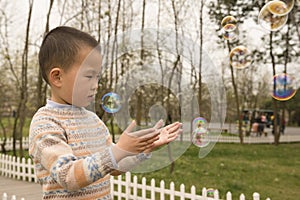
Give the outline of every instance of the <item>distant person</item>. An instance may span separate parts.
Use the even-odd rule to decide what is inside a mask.
[[[29,153],[34,162],[35,170],[38,181],[42,186],[43,194],[43,199],[59,200],[79,200],[112,199],[110,192],[110,175],[118,175],[130,169],[146,159],[149,159],[151,151],[174,140],[182,132],[181,123],[177,122],[160,129],[163,122],[159,121],[154,127],[133,132],[135,125],[134,121],[130,124],[120,137],[117,143],[113,144],[108,128],[96,114],[84,108],[90,104],[96,94],[98,86],[98,78],[101,68],[101,56],[97,41],[86,33],[70,27],[57,27],[49,32],[45,37],[42,43],[39,54],[39,63],[43,78],[50,85],[51,96],[46,105],[38,110],[32,120],[30,127]]]

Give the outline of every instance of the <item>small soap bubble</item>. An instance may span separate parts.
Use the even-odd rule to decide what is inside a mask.
[[[223,18],[221,22],[221,27],[223,27],[229,24],[237,26],[235,25],[237,25],[237,21],[235,17],[231,16],[227,16]]]
[[[201,126],[202,127],[207,128],[208,124],[206,119],[202,117],[198,117],[193,120],[193,125],[195,128],[198,127],[199,123]]]
[[[193,144],[197,146],[197,147],[201,147],[201,148],[205,147],[210,143],[209,138],[209,133],[207,129],[200,127],[201,128],[196,128],[193,133],[193,141],[192,139]]]
[[[252,57],[251,53],[246,47],[242,46],[238,46],[234,48],[233,48],[230,53],[230,63],[232,66],[233,67],[239,69],[243,69],[250,66],[252,62]]]
[[[212,197],[213,199],[214,195],[215,189],[211,188],[208,188],[207,191],[207,197]]]
[[[272,96],[275,99],[281,101],[285,101],[290,99],[296,94],[295,83],[295,78],[292,76],[285,73],[274,75],[272,85],[274,88],[274,84],[276,85],[276,89],[274,90],[273,88]]]
[[[102,96],[101,101],[102,108],[108,113],[114,113],[118,112],[121,108],[121,100],[120,96],[116,93],[112,92],[109,92]]]
[[[195,127],[193,131],[193,138],[192,140],[193,144],[197,146],[198,147],[205,147],[210,143],[209,136],[209,132],[206,127],[207,127],[207,120],[206,122],[205,118],[199,117],[193,120],[193,122],[194,127]]]
[[[288,17],[285,13],[285,15],[280,15],[277,13],[283,13],[286,11],[283,11],[286,3],[276,0],[268,2],[266,5],[265,4],[259,13],[258,19],[258,23],[265,29],[269,31],[276,31],[280,29],[286,24]],[[278,14],[273,14],[276,13]]]
[[[228,24],[226,25],[222,28],[222,32],[224,39],[231,41],[233,41],[237,39],[238,34],[238,30],[236,25],[232,24]]]

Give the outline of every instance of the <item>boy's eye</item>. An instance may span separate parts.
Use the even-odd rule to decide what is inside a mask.
[[[91,79],[93,76],[87,76],[85,77]]]

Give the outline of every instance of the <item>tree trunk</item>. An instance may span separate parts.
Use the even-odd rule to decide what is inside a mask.
[[[230,63],[231,77],[232,83],[234,91],[236,106],[236,113],[238,120],[238,129],[240,141],[241,144],[245,143],[244,142],[242,127],[242,121],[240,111],[240,109],[239,96],[236,81],[235,79],[233,66]],[[230,53],[231,49],[229,41],[227,41],[227,45]]]
[[[279,118],[278,113],[278,109],[277,100],[273,98],[273,104],[274,120],[273,129],[274,139],[274,143],[276,146],[279,145],[280,134],[278,130],[278,122]],[[269,40],[270,50],[270,54],[272,66],[273,74],[273,78],[276,74],[276,67],[275,58],[273,54],[273,49],[272,45],[273,41],[273,32],[270,32],[269,37],[270,35],[270,42]],[[276,86],[275,81],[274,79],[273,88],[273,92],[274,94],[276,90]]]

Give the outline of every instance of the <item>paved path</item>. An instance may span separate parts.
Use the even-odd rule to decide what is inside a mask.
[[[11,200],[12,195],[16,195],[17,200],[20,200],[21,198],[25,198],[25,200],[41,200],[42,198],[42,190],[40,185],[36,183],[31,183],[19,180],[13,179],[6,177],[0,176],[0,199],[2,199],[2,197],[3,193],[7,193],[8,197],[8,200]]]

